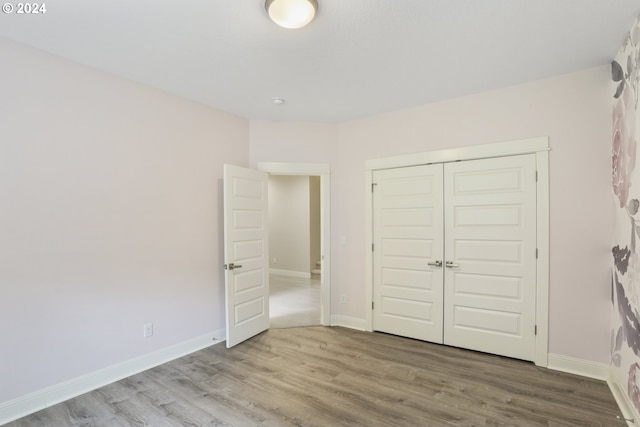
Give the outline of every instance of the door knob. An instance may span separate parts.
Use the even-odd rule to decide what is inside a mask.
[[[243,266],[239,264],[229,263],[228,265],[226,264],[224,265],[224,269],[227,270],[232,270],[237,269],[242,267]]]
[[[458,267],[461,265],[451,262],[453,261],[447,261],[445,265],[446,265],[447,268],[453,268]]]
[[[429,266],[442,267],[442,261],[438,260],[430,262],[428,262],[428,264]]]

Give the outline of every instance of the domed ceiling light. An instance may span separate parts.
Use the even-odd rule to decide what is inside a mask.
[[[295,29],[303,27],[313,20],[318,8],[317,0],[266,0],[265,4],[265,8],[270,18],[277,24],[282,27],[289,29]]]

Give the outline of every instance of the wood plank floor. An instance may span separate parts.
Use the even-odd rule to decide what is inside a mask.
[[[231,349],[219,344],[83,395],[11,423],[9,427],[42,426],[404,426],[625,426],[625,422],[615,419],[620,414],[606,383],[540,368],[530,363],[382,334],[361,332],[342,328],[309,327],[270,330]]]

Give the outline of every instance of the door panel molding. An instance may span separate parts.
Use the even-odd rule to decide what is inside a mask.
[[[527,139],[501,142],[383,158],[367,160],[365,164],[365,282],[366,286],[365,307],[365,320],[366,330],[373,331],[373,313],[372,304],[374,300],[374,257],[372,249],[374,241],[373,204],[373,172],[379,170],[415,166],[433,163],[444,163],[467,160],[509,156],[525,154],[534,154],[537,174],[536,196],[537,200],[536,209],[537,224],[536,231],[536,246],[538,253],[536,265],[536,327],[534,364],[546,367],[548,364],[548,323],[549,285],[549,175],[549,143],[547,136]]]

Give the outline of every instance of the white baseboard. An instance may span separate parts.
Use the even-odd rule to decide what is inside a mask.
[[[548,356],[548,364],[547,368],[550,369],[578,375],[595,379],[606,381],[609,377],[610,368],[608,364],[589,361],[562,355],[553,354],[549,353]]]
[[[311,278],[311,273],[309,272],[293,271],[289,270],[285,270],[270,268],[270,274],[273,274],[285,276],[302,278],[309,279]]]
[[[331,315],[331,326],[339,326],[362,331],[365,331],[366,327],[365,323],[366,323],[364,319],[356,318],[340,315]]]
[[[626,421],[628,426],[637,426],[634,423],[635,420],[640,420],[640,415],[624,391],[619,385],[616,380],[612,370],[610,370],[610,374],[607,383],[618,406],[621,412],[623,417]]]
[[[90,391],[194,352],[218,343],[224,340],[226,336],[226,330],[222,329],[193,339],[132,359],[69,380],[28,394],[6,402],[0,403],[0,425],[7,423]]]

